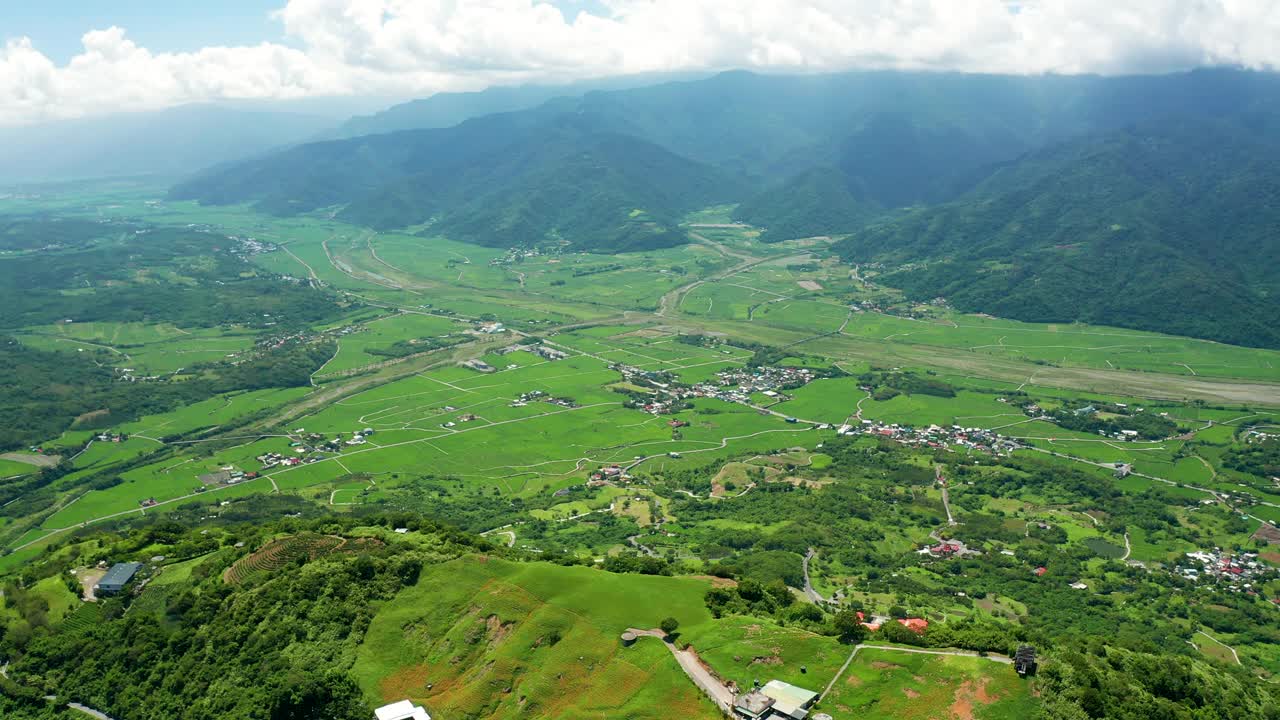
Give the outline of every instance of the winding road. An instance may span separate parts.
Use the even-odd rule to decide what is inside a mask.
[[[810,547],[803,559],[804,588],[804,592],[809,599],[816,604],[823,604],[833,602],[829,599],[824,597],[814,589],[811,582],[810,571],[810,562],[817,554],[816,549]]]

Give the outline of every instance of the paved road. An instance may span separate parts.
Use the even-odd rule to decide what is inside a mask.
[[[627,630],[639,636],[656,637],[664,642],[681,667],[699,689],[712,699],[723,712],[731,714],[735,696],[723,682],[708,670],[693,650],[680,650],[672,643],[665,640],[664,633],[660,630],[643,630],[631,628]]]
[[[935,465],[935,478],[941,489],[942,498],[947,517],[948,525],[953,526],[958,524],[954,519],[949,504],[949,493],[946,479],[942,472],[942,465]]]
[[[114,720],[111,717],[95,709],[76,703],[68,703],[68,707],[72,709],[95,718],[98,720]]]
[[[821,604],[830,602],[830,600],[824,597],[815,590],[812,585],[810,575],[810,560],[817,555],[817,551],[813,548],[809,548],[803,559],[804,585],[804,591],[807,597],[813,602],[817,604]]]
[[[629,543],[643,554],[655,558],[660,556],[651,548],[640,543],[638,534],[628,537]]]

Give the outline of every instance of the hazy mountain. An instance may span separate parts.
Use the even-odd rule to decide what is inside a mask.
[[[597,79],[557,85],[498,86],[475,92],[461,93],[441,93],[399,104],[373,114],[352,117],[327,136],[336,139],[407,130],[451,127],[472,118],[534,108],[556,98],[576,98],[593,91],[616,90],[650,85],[674,79],[678,76],[653,74]]]
[[[178,177],[211,165],[238,160],[268,150],[307,139],[334,122],[328,117],[235,108],[205,105],[55,122],[0,129],[0,182],[45,181],[152,174]]]
[[[835,247],[847,260],[918,264],[885,280],[920,298],[944,296],[962,309],[1033,321],[1077,321],[1156,330],[1247,345],[1280,346],[1280,282],[1274,270],[1280,263],[1280,145],[1250,127],[1226,121],[1166,119],[1107,134],[1082,138],[1035,152],[1001,168],[961,200],[919,211],[855,234]]]

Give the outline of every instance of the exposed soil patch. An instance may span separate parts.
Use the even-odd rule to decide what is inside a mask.
[[[974,705],[988,705],[995,701],[994,697],[987,693],[986,687],[989,682],[989,678],[982,678],[978,683],[968,679],[956,689],[953,702],[949,708],[953,717],[959,720],[974,720]]]
[[[76,417],[72,423],[72,427],[81,427],[109,416],[111,411],[108,409],[101,409],[81,414]]]
[[[903,692],[905,696],[911,699],[915,699],[920,697],[920,693],[912,689],[908,688],[903,688]]]
[[[82,597],[87,601],[92,602],[96,602],[96,598],[93,589],[96,584],[108,571],[104,568],[88,568],[77,571],[77,579],[81,586],[82,590]]]
[[[61,460],[61,456],[29,453],[14,452],[11,452],[0,455],[0,459],[8,460],[44,468],[56,466]]]
[[[1252,539],[1258,540],[1262,540],[1272,545],[1280,545],[1280,529],[1273,525],[1269,524],[1264,524],[1252,535]]]
[[[691,578],[695,579],[704,580],[710,583],[714,588],[736,588],[738,584],[736,580],[729,578],[724,578],[711,575],[692,575]]]
[[[898,668],[902,666],[887,662],[883,661],[877,660],[876,661],[872,661],[871,666],[876,669],[883,669]]]

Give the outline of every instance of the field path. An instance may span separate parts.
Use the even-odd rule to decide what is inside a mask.
[[[314,290],[323,287],[323,283],[310,265],[290,250],[286,243],[279,246],[289,255],[306,269],[309,277],[308,279],[309,283]]]
[[[1225,648],[1231,652],[1237,665],[1242,665],[1238,654],[1234,648],[1224,643],[1205,632],[1199,629],[1197,633],[1208,638],[1216,644]]]
[[[976,652],[958,650],[954,651],[936,650],[864,644],[857,644],[845,662],[819,696],[819,703],[826,696],[845,672],[860,650],[866,649],[919,654],[978,658],[1004,664],[1012,664],[1012,660],[1006,656],[989,654],[982,655]]]

